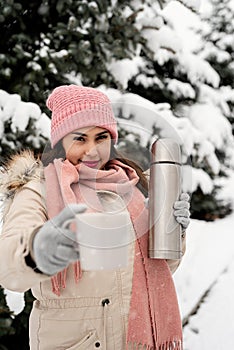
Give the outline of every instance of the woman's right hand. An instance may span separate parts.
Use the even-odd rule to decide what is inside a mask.
[[[71,262],[79,259],[79,253],[77,249],[77,244],[75,238],[75,233],[73,232],[65,226],[66,221],[73,219],[76,214],[84,212],[88,207],[84,204],[71,204],[63,209],[58,215],[44,224],[36,234],[33,240],[33,255],[37,268],[43,273],[50,275],[54,275],[68,266]]]

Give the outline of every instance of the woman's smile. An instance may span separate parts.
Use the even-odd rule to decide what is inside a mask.
[[[88,167],[93,168],[97,168],[98,164],[99,164],[100,160],[95,160],[97,161],[93,160],[89,160],[91,161],[81,161],[82,163]]]

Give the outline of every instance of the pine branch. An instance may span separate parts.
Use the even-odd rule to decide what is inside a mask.
[[[170,47],[164,46],[160,46],[161,49],[164,49],[174,54],[176,54],[176,51],[174,50]]]
[[[143,8],[140,8],[127,17],[127,20],[132,22],[137,17],[138,13],[143,11]]]
[[[147,29],[159,30],[160,28],[160,27],[148,25],[146,25],[142,27],[142,30]]]
[[[191,6],[187,5],[188,4],[185,4],[183,0],[176,0],[188,9],[192,11],[192,12],[197,14],[197,10]]]
[[[158,0],[159,5],[162,10],[164,6],[165,5],[165,1],[163,0]]]

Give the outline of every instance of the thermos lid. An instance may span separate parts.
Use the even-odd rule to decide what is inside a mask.
[[[151,151],[152,163],[157,162],[170,162],[177,163],[181,164],[181,151],[179,143],[178,143],[174,140],[170,138],[160,138],[162,139],[158,139],[152,144]]]

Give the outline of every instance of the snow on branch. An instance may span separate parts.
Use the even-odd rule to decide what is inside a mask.
[[[199,56],[189,52],[180,52],[182,53],[178,53],[179,68],[183,73],[187,74],[187,76],[191,83],[196,85],[197,83],[201,82],[205,82],[217,88],[219,85],[220,81],[220,77],[218,73],[214,70],[208,62],[199,57]]]
[[[198,169],[190,166],[191,165],[184,165],[183,168],[183,191],[187,192],[192,193],[196,191],[198,187],[200,187],[203,193],[207,194],[211,193],[214,187],[213,181],[212,180],[208,174],[202,169]]]
[[[174,94],[177,98],[188,98],[193,99],[196,97],[196,93],[192,86],[188,83],[183,82],[176,79],[167,79],[166,81],[168,90]]]
[[[140,57],[135,57],[131,59],[127,59],[118,60],[112,59],[110,63],[107,64],[107,68],[111,73],[114,77],[117,82],[120,83],[122,88],[126,89],[128,85],[128,82],[132,77],[137,75],[141,68],[142,68],[146,65],[145,64],[144,60]]]
[[[189,112],[189,118],[192,122],[192,123],[198,130],[202,130],[202,132],[206,140],[210,141],[216,149],[221,150],[227,150],[229,147],[233,149],[234,143],[231,124],[228,121],[223,115],[219,108],[213,104],[208,102],[206,103],[197,103],[190,107]]]
[[[34,132],[30,140],[35,147],[39,147],[39,143],[38,139],[42,136],[45,140],[49,138],[50,126],[50,119],[46,114],[41,112],[41,110],[38,105],[34,103],[21,101],[21,97],[17,94],[10,94],[3,90],[0,90],[0,133],[1,145],[6,144],[13,149],[15,148],[14,139],[14,134],[17,140],[16,134],[25,132],[29,128],[30,122],[32,128]],[[8,140],[7,134],[12,133],[11,141]],[[7,124],[10,131],[5,130]],[[24,141],[29,141],[30,135],[28,135],[28,139]]]

